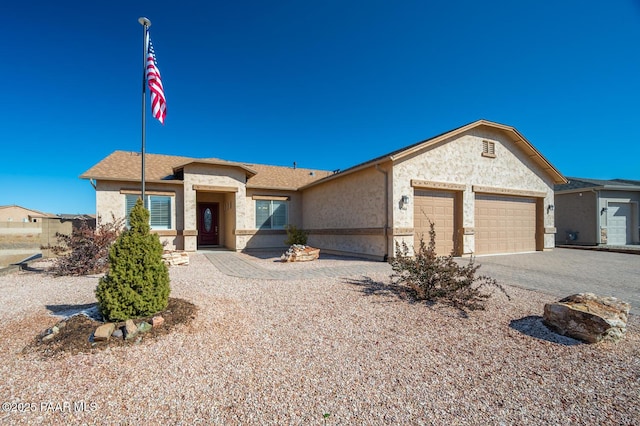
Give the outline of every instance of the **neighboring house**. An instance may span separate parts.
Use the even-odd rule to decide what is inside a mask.
[[[14,205],[0,206],[0,268],[14,262],[17,262],[36,254],[41,254],[47,257],[54,255],[50,250],[41,248],[50,245],[54,246],[58,244],[56,233],[69,235],[83,221],[88,221],[89,226],[95,227],[95,218],[89,215],[54,215]]]
[[[555,215],[558,232],[556,236],[557,243],[562,244],[591,245],[615,245],[640,244],[639,228],[640,224],[640,211],[638,207],[640,202],[640,181],[619,179],[603,180],[569,177],[568,183],[555,186],[555,194],[556,204]]]
[[[43,218],[56,217],[55,215],[34,210],[15,205],[5,205],[0,207],[0,222],[9,222],[32,223],[42,222]]]
[[[421,235],[428,237],[429,219],[435,223],[439,253],[479,254],[522,252],[554,248],[553,185],[566,182],[563,177],[515,128],[484,120],[480,120],[340,172],[324,171],[152,154],[146,156],[146,200],[150,208],[152,228],[170,248],[194,251],[201,247],[220,246],[233,250],[284,248],[285,225],[292,224],[309,232],[309,244],[328,252],[355,255],[382,260],[394,255],[396,242],[406,241],[410,245],[417,244]],[[83,174],[80,178],[89,179],[96,190],[96,213],[103,218],[126,216],[140,195],[141,157],[136,153],[115,151]]]

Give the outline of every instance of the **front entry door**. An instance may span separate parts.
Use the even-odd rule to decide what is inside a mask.
[[[199,203],[198,206],[198,244],[203,246],[210,245],[219,245],[219,203]]]

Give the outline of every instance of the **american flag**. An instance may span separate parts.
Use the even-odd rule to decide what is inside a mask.
[[[160,72],[157,66],[157,63],[153,47],[148,31],[147,32],[147,44],[146,67],[146,78],[150,92],[151,106],[153,116],[163,124],[166,116],[166,101],[161,78]]]

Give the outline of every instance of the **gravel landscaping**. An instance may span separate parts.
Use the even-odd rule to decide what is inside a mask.
[[[22,351],[34,337],[61,320],[51,314],[68,305],[86,306],[95,302],[94,291],[99,277],[57,277],[35,272],[15,272],[0,277],[0,342],[4,356],[0,369],[0,394],[3,403],[0,424],[308,424],[563,425],[629,425],[640,424],[640,324],[636,315],[630,315],[626,338],[617,344],[604,343],[589,345],[550,333],[540,322],[544,303],[554,301],[557,297],[505,285],[512,300],[496,291],[484,311],[472,312],[466,317],[449,307],[414,302],[390,283],[388,273],[296,280],[267,280],[230,277],[219,272],[203,254],[192,255],[190,265],[170,268],[172,296],[197,305],[197,316],[187,324],[177,325],[173,332],[134,346],[115,346],[96,353],[78,353],[49,358]],[[272,258],[253,258],[249,260],[271,270],[367,265],[365,261],[336,258],[292,265],[276,263]]]

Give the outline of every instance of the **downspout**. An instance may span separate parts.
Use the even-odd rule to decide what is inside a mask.
[[[384,262],[388,262],[389,233],[388,228],[389,230],[389,201],[388,178],[388,172],[380,168],[379,164],[375,165],[376,170],[384,175],[385,199],[384,197],[385,203],[385,224],[384,228],[385,244],[385,253],[383,258]]]

